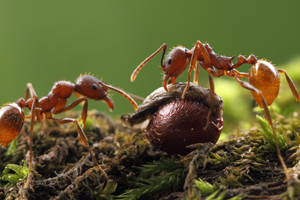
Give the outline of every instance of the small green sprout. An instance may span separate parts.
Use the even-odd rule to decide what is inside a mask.
[[[274,138],[272,129],[270,125],[267,120],[264,119],[258,115],[256,117],[262,129],[257,129],[261,132],[263,137],[264,137],[268,144],[266,145],[268,149],[272,151],[272,152],[276,152],[276,144]],[[279,135],[276,131],[276,136],[280,150],[284,150],[288,148],[288,142],[287,138],[280,134]]]
[[[277,102],[273,102],[271,106],[270,104],[270,108],[277,113],[282,114],[282,110],[280,106],[277,106],[279,105],[275,103]],[[261,108],[258,106],[255,107],[251,110],[254,110],[252,111],[258,114],[264,114],[264,112],[265,112],[263,108]],[[271,113],[271,117],[273,113],[271,111],[270,115]]]
[[[221,189],[220,189],[216,191],[206,198],[206,200],[220,200],[224,199],[224,198],[226,191],[224,191],[218,196],[217,196]]]
[[[215,190],[216,192],[216,187],[207,182],[202,180],[203,179],[198,178],[200,179],[196,179],[195,182],[195,184],[196,188],[200,190],[201,193],[206,194],[210,194],[214,192]]]
[[[92,196],[98,200],[107,199],[105,200],[113,199],[112,195],[110,194],[112,193],[116,190],[117,186],[117,183],[111,180],[108,180],[107,184],[105,186],[104,183],[103,183],[99,185],[93,190],[91,190],[91,194],[94,195]]]
[[[7,165],[3,171],[0,176],[0,180],[8,182],[4,187],[15,186],[16,186],[17,183],[23,180],[27,177],[29,170],[29,169],[26,164],[23,160],[21,165],[11,164],[7,164]],[[9,173],[12,171],[14,171],[14,173]]]
[[[226,198],[226,192],[225,190],[221,192],[221,189],[219,189],[217,190],[209,196],[206,198],[204,199],[207,200],[221,200],[225,199],[232,200],[241,200],[243,199],[245,195],[241,194],[238,195],[231,198],[230,199]]]
[[[245,195],[243,194],[238,194],[238,195],[233,197],[227,200],[240,200],[244,199]]]
[[[212,158],[210,159],[213,163],[215,165],[220,165],[228,163],[228,159],[229,159],[223,151],[222,154],[223,152],[223,157],[215,153],[211,152],[210,154]]]
[[[225,189],[223,192],[219,187],[219,190],[216,186],[209,184],[211,183],[206,182],[199,178],[200,179],[195,179],[195,185],[197,189],[199,189],[201,194],[205,194],[210,195],[204,199],[207,200],[212,200],[210,199],[219,200],[223,200],[225,197],[226,193]],[[229,199],[232,200],[240,200],[244,198],[244,195],[242,194],[238,194],[240,195],[235,196]]]
[[[14,154],[16,149],[17,149],[18,145],[18,137],[16,137],[13,141],[9,143],[7,150],[5,153],[5,156],[8,158],[13,157]]]

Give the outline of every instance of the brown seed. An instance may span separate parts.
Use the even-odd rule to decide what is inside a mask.
[[[223,127],[223,121],[222,116],[210,116],[208,127],[204,131],[209,110],[209,108],[202,103],[194,100],[182,99],[176,99],[160,107],[158,111],[154,115],[151,120],[146,130],[147,136],[150,142],[162,150],[171,154],[178,154],[185,155],[194,149],[186,148],[186,146],[197,143],[205,143],[209,142],[216,143],[220,135],[221,131]]]
[[[185,99],[180,98],[187,83],[177,83],[168,85],[168,91],[166,91],[161,87],[148,96],[144,102],[139,107],[138,111],[130,115],[124,115],[120,118],[126,125],[134,126],[141,123],[150,117],[150,121],[145,131],[147,137],[151,143],[167,153],[185,155],[193,150],[193,149],[185,147],[188,145],[207,142],[216,143],[219,137],[223,127],[222,108],[222,100],[217,94],[212,98],[210,90],[199,86],[195,84],[192,84],[188,91]],[[205,128],[208,119],[209,121],[207,128]]]

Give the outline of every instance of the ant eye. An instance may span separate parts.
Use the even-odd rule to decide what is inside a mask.
[[[168,59],[167,64],[169,64],[170,66],[172,59]]]
[[[97,90],[97,85],[95,84],[93,84],[92,87],[93,90]]]

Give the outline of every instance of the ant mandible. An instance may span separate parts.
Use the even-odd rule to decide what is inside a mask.
[[[28,83],[25,94],[25,99],[21,98],[14,103],[10,103],[3,106],[0,110],[0,144],[5,146],[11,142],[18,135],[22,128],[24,119],[30,118],[30,152],[29,171],[27,180],[25,186],[27,188],[30,181],[32,162],[32,133],[35,121],[40,122],[44,117],[60,124],[70,123],[71,122],[76,124],[80,139],[88,150],[93,160],[107,180],[109,178],[103,169],[102,169],[93,155],[89,147],[84,131],[87,114],[88,104],[88,99],[98,100],[102,100],[106,102],[110,110],[113,110],[114,104],[112,100],[107,96],[108,94],[107,90],[110,89],[116,91],[129,100],[136,110],[138,109],[134,100],[124,92],[112,86],[106,84],[91,75],[82,75],[76,79],[75,84],[67,81],[59,81],[55,83],[48,95],[39,99],[31,83]],[[52,117],[52,114],[59,114],[70,110],[82,102],[84,102],[82,113],[80,120],[82,120],[82,128],[76,119],[68,118],[57,119]],[[77,99],[66,106],[67,100],[72,94],[75,93]],[[26,116],[25,115],[22,109],[26,107],[30,110],[30,115]],[[28,98],[30,93],[31,98]]]
[[[284,69],[276,69],[273,64],[264,60],[259,60],[252,54],[247,58],[241,55],[238,56],[238,60],[236,64],[233,64],[233,60],[235,56],[231,57],[221,56],[215,53],[209,45],[210,44],[203,44],[199,41],[197,41],[194,47],[190,50],[184,47],[180,46],[173,48],[166,57],[164,64],[163,60],[167,45],[163,44],[160,48],[142,62],[134,71],[131,76],[131,81],[134,81],[138,73],[146,63],[162,50],[163,50],[161,61],[161,66],[164,73],[163,86],[167,91],[167,82],[170,78],[169,84],[174,83],[177,77],[190,65],[188,72],[188,83],[182,95],[183,99],[189,87],[191,79],[191,73],[193,69],[195,70],[193,82],[197,83],[199,72],[199,68],[198,64],[208,72],[209,76],[209,83],[212,94],[214,94],[214,85],[212,76],[218,78],[225,75],[233,78],[245,89],[250,90],[255,100],[260,107],[264,109],[268,122],[272,128],[278,156],[286,174],[286,178],[288,179],[287,169],[281,156],[271,117],[268,108],[273,102],[278,95],[280,83],[280,79],[279,72],[284,74],[293,94],[298,101],[300,101],[300,96],[293,82]],[[246,63],[252,64],[252,66],[249,73],[240,72],[235,69]],[[247,78],[248,82],[241,81],[240,78]]]

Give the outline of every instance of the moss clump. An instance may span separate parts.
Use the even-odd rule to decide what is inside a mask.
[[[232,132],[227,139],[217,142],[208,156],[205,169],[201,165],[196,170],[195,185],[186,189],[183,188],[189,164],[195,154],[192,153],[186,156],[171,156],[152,146],[141,131],[124,127],[120,122],[96,111],[89,112],[90,124],[84,131],[89,139],[90,146],[96,158],[109,177],[107,182],[100,171],[95,167],[86,148],[77,140],[77,131],[73,124],[60,125],[47,121],[42,122],[34,131],[34,137],[33,144],[35,165],[34,176],[30,184],[31,189],[23,191],[24,180],[20,179],[13,184],[8,180],[2,178],[0,182],[4,187],[0,189],[0,199],[13,199],[17,198],[32,199],[143,199],[229,199],[258,198],[267,196],[271,198],[283,198],[290,199],[298,197],[299,180],[298,179],[299,171],[297,167],[300,161],[299,133],[300,127],[300,120],[296,118],[274,118],[275,129],[280,136],[284,138],[282,155],[288,167],[291,179],[286,182],[277,154],[270,147],[271,142],[255,127],[247,131]],[[27,125],[25,125],[18,139],[18,144],[13,154],[18,156],[11,156],[11,152],[5,155],[7,148],[0,148],[0,167],[4,174],[14,164],[20,165],[22,159],[27,160],[29,134]],[[70,117],[77,117],[81,114],[69,112]],[[19,174],[10,170],[8,173]]]

